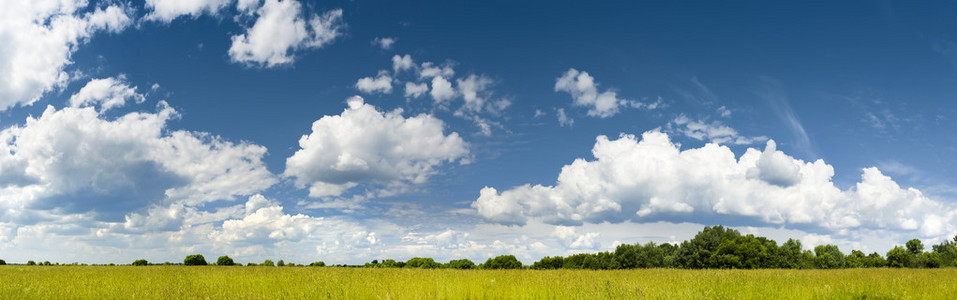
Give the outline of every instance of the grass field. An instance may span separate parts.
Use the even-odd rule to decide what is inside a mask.
[[[798,299],[953,299],[957,293],[957,269],[856,269],[834,270],[691,270],[657,269],[610,271],[564,270],[473,270],[371,269],[300,267],[221,267],[147,266],[0,266],[0,299],[37,299],[60,298],[98,299],[137,298],[190,299],[196,298],[223,299],[249,298],[262,299],[509,299]]]

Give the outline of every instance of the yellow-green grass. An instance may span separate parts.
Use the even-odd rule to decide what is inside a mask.
[[[92,299],[160,298],[165,299],[281,299],[622,299],[953,299],[957,298],[957,269],[856,269],[834,270],[686,270],[660,269],[605,271],[573,270],[460,270],[366,269],[315,267],[233,267],[211,266],[198,267],[176,266],[0,266],[0,299],[47,299],[51,298]]]

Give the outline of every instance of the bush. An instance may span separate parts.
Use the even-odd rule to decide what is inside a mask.
[[[308,266],[320,267],[324,267],[325,265],[325,263],[321,261],[317,261],[312,263]]]
[[[522,268],[522,263],[513,255],[501,255],[494,258],[488,259],[482,266],[482,268],[487,269],[518,269]]]
[[[136,260],[130,265],[137,266],[146,266],[148,265],[148,261],[144,259],[138,259],[140,260]]]
[[[188,255],[184,260],[184,265],[190,266],[193,265],[207,265],[208,263],[206,262],[204,257],[200,254],[194,254],[192,255]]]
[[[5,260],[1,259],[0,260],[0,265],[6,265],[6,264]]]
[[[268,259],[267,259],[259,266],[267,266],[271,267],[275,266],[274,262]]]
[[[216,264],[222,266],[231,266],[235,264],[233,259],[229,257],[224,255],[219,257]]]

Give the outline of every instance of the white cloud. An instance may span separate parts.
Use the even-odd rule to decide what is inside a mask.
[[[131,87],[125,83],[125,77],[121,75],[118,79],[112,77],[101,79],[94,79],[90,81],[69,99],[70,106],[77,107],[100,105],[101,109],[100,112],[125,105],[127,99],[131,99],[137,103],[141,103],[145,101],[145,97],[136,92],[137,87]]]
[[[436,77],[441,77],[452,78],[455,73],[451,66],[447,64],[441,66],[437,66],[430,62],[423,62],[419,71],[419,79],[426,79]]]
[[[390,50],[392,46],[396,41],[396,39],[395,38],[387,37],[376,37],[372,42],[372,44],[379,47],[384,50]]]
[[[680,150],[663,132],[650,131],[643,134],[640,141],[633,135],[623,135],[615,141],[600,135],[592,151],[596,160],[579,159],[563,167],[555,186],[525,185],[500,192],[486,186],[472,205],[480,215],[494,222],[506,224],[524,224],[529,217],[542,218],[550,224],[571,224],[629,220],[653,220],[658,217],[675,215],[694,216],[702,219],[751,217],[769,224],[795,224],[840,232],[848,229],[916,232],[923,236],[934,236],[954,232],[954,208],[928,198],[914,188],[903,189],[876,168],[865,168],[859,183],[847,190],[841,190],[832,182],[833,168],[822,160],[807,162],[795,159],[777,150],[770,140],[764,152],[749,148],[738,160],[729,148],[711,143],[696,149]]]
[[[63,69],[72,63],[71,56],[80,46],[88,41],[96,32],[104,30],[115,33],[122,31],[131,23],[130,11],[127,7],[114,5],[87,10],[87,1],[0,1],[0,111],[19,105],[29,105],[35,102],[46,92],[65,87],[72,77]]]
[[[742,136],[734,129],[724,125],[717,121],[706,123],[703,121],[695,121],[682,114],[677,117],[668,124],[669,129],[673,127],[678,132],[688,137],[698,140],[721,144],[747,145],[769,140],[766,136],[750,137]]]
[[[412,82],[406,82],[405,87],[405,97],[417,98],[429,91],[428,83],[421,83],[417,84]]]
[[[355,86],[359,90],[364,93],[370,94],[375,93],[381,93],[390,94],[392,90],[392,78],[386,70],[380,70],[375,78],[369,77],[365,77],[358,80]]]
[[[564,127],[566,126],[570,127],[574,125],[574,119],[571,118],[566,115],[566,113],[563,108],[560,108],[556,110],[556,115],[560,126]]]
[[[731,111],[724,106],[720,106],[717,110],[718,114],[722,117],[724,117],[726,118],[731,116]]]
[[[294,53],[298,50],[319,48],[331,42],[340,35],[342,13],[341,9],[330,10],[322,15],[314,15],[307,21],[301,17],[301,4],[294,0],[266,0],[257,11],[258,17],[254,24],[251,28],[247,28],[246,33],[232,36],[232,44],[228,52],[232,61],[257,66],[271,67],[290,63],[294,61]]]
[[[49,106],[39,118],[28,117],[24,125],[10,127],[0,131],[0,168],[4,174],[0,179],[0,218],[14,217],[28,210],[42,211],[51,210],[64,213],[95,211],[98,217],[112,219],[131,211],[144,208],[154,203],[177,201],[193,205],[218,200],[230,200],[239,195],[247,195],[264,189],[277,182],[261,160],[266,151],[264,147],[244,142],[234,143],[206,133],[165,129],[167,121],[178,117],[178,113],[161,101],[157,113],[130,113],[111,120],[104,119],[91,107],[82,108],[70,107],[59,110]]]
[[[413,69],[415,65],[410,55],[407,54],[403,56],[395,55],[392,58],[394,72],[398,73],[401,71]]]
[[[552,236],[556,237],[561,240],[564,246],[570,249],[596,249],[600,247],[600,243],[595,240],[601,235],[597,232],[590,232],[583,234],[576,233],[575,227],[565,226],[556,226]]]
[[[231,2],[231,0],[146,0],[146,8],[151,11],[144,18],[148,20],[159,21],[168,23],[181,16],[190,16],[195,18],[205,13],[216,14]],[[240,1],[240,4],[244,4],[244,1]]]
[[[456,91],[452,86],[451,82],[440,76],[435,76],[432,81],[430,94],[435,102],[437,104],[441,105],[448,100],[450,100],[456,96]]]
[[[383,113],[372,106],[364,103],[361,97],[356,96],[348,100],[348,107],[341,115],[325,116],[313,123],[311,134],[302,136],[299,142],[301,149],[286,160],[285,176],[296,177],[296,184],[300,187],[309,186],[311,197],[336,196],[361,183],[369,183],[390,186],[424,183],[429,177],[437,172],[435,168],[447,162],[464,161],[469,152],[467,143],[461,139],[457,133],[444,134],[444,123],[430,115],[422,115],[406,118],[401,115],[401,109]]]
[[[589,108],[588,113],[589,116],[604,118],[610,117],[618,113],[620,106],[631,105],[634,101],[623,99],[619,99],[616,92],[612,91],[606,91],[598,94],[597,84],[591,76],[586,72],[580,72],[574,68],[570,69],[557,79],[554,88],[556,92],[562,91],[570,94],[574,100],[573,104],[576,106],[584,106]],[[636,103],[634,106],[642,106]]]

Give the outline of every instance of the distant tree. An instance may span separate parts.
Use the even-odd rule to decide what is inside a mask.
[[[784,268],[803,269],[812,268],[813,266],[811,255],[806,255],[799,240],[791,239],[781,245],[778,253],[783,257],[780,267]]]
[[[50,266],[53,264],[49,261],[45,261],[41,264],[43,265],[46,266]]]
[[[941,257],[940,253],[934,252],[925,252],[920,254],[917,258],[917,267],[926,268],[937,268],[941,267]]]
[[[864,265],[865,267],[872,268],[885,267],[887,266],[887,262],[879,253],[875,252],[874,252],[870,254],[869,254],[865,260]]]
[[[6,265],[6,264],[5,260],[1,259],[0,260],[0,265]]]
[[[468,259],[459,259],[457,260],[452,260],[448,263],[448,267],[454,269],[472,269],[476,268],[475,263]]]
[[[136,266],[146,266],[148,265],[148,261],[144,259],[137,259],[139,260],[135,260],[131,265]]]
[[[257,266],[257,264],[255,263],[250,262],[245,265],[247,266]]]
[[[955,260],[957,260],[957,243],[949,241],[943,241],[945,242],[932,246],[933,252],[940,253],[942,266],[955,266]]]
[[[867,266],[865,264],[867,257],[862,251],[856,250],[852,250],[850,254],[845,257],[846,263],[847,268],[862,268]]]
[[[225,266],[231,266],[235,264],[233,259],[225,255],[224,256],[220,256],[217,260],[216,265]]]
[[[551,257],[547,257],[547,256],[532,264],[531,269],[559,269],[563,267],[564,263],[564,258],[560,256]]]
[[[709,266],[717,268],[752,269],[763,267],[768,258],[767,249],[762,242],[752,235],[740,236],[733,239],[725,240],[713,253],[709,261]]]
[[[819,245],[814,248],[815,257],[814,261],[817,268],[826,269],[844,268],[846,264],[844,255],[836,245],[832,245]]]
[[[912,255],[916,256],[919,255],[923,252],[924,246],[920,240],[918,239],[913,239],[906,242],[907,251],[908,250]]]
[[[29,260],[26,265],[31,266],[36,265],[35,261],[31,260]]]
[[[436,263],[433,258],[414,257],[406,262],[406,267],[415,268],[424,268],[429,269],[436,268],[440,267],[440,264]]]
[[[205,259],[201,254],[194,254],[192,255],[188,255],[184,260],[183,264],[188,266],[199,265],[206,265],[208,264]]]
[[[887,263],[889,267],[902,268],[912,266],[913,254],[906,249],[900,246],[896,246],[887,253],[886,256]]]
[[[115,263],[108,263],[110,264],[106,264],[109,266],[115,266]]]
[[[697,269],[710,267],[710,257],[723,241],[733,239],[741,235],[738,231],[718,225],[719,226],[706,227],[695,235],[695,237],[690,240],[682,242],[679,250],[675,253],[678,265],[685,268]]]
[[[275,266],[274,262],[268,259],[267,259],[259,266],[267,266],[271,267]]]
[[[277,263],[276,266],[280,267],[285,266],[285,262],[284,261],[280,259]]]
[[[513,255],[501,255],[494,258],[490,258],[483,264],[483,268],[488,269],[518,269],[522,268],[522,263]]]
[[[321,261],[317,261],[312,263],[308,266],[321,267],[323,267],[327,265],[323,262]]]

